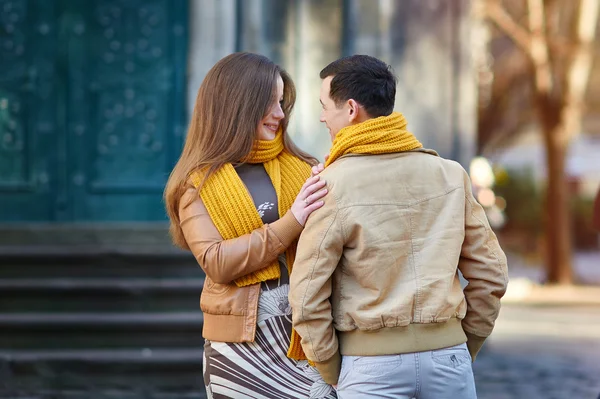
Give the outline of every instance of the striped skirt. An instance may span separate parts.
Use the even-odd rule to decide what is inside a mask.
[[[254,342],[246,343],[225,343],[206,340],[204,348],[204,379],[208,399],[231,398],[260,398],[297,399],[306,398],[317,399],[337,397],[333,387],[324,382],[317,370],[305,361],[298,361],[287,358],[286,354],[289,346],[291,333],[291,309],[288,302],[289,285],[285,284],[272,289],[263,290],[259,300],[256,337]]]

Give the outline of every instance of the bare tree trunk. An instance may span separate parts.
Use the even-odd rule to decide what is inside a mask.
[[[592,45],[600,11],[600,0],[579,0],[572,32],[567,41],[574,45],[573,52],[569,51],[566,66],[563,71],[553,63],[550,54],[553,48],[547,30],[556,31],[558,24],[558,3],[547,2],[543,0],[526,0],[528,12],[528,30],[522,27],[505,10],[501,0],[487,0],[483,9],[487,17],[509,36],[514,42],[530,58],[532,65],[536,107],[543,135],[547,158],[547,188],[545,208],[545,226],[547,277],[549,283],[569,284],[573,283],[571,229],[569,195],[566,173],[566,157],[572,138],[580,133],[585,94],[589,81],[589,77],[592,64]],[[556,88],[564,81],[564,89]],[[545,9],[550,4],[551,9]]]
[[[547,274],[547,283],[571,284],[573,280],[571,258],[572,254],[571,243],[571,231],[568,189],[565,172],[566,158],[569,143],[567,136],[572,120],[566,116],[574,116],[572,112],[567,115],[561,107],[563,104],[553,101],[554,76],[551,68],[546,28],[544,2],[540,0],[528,0],[528,10],[529,28],[531,33],[530,54],[534,69],[533,82],[535,88],[537,108],[546,151],[547,179],[547,185],[545,207],[545,259]]]
[[[572,259],[571,224],[568,187],[565,172],[565,166],[567,147],[561,145],[557,139],[558,133],[563,133],[564,127],[560,125],[545,133],[545,141],[547,157],[548,179],[546,198],[546,229],[546,251],[547,283],[573,284]]]
[[[580,133],[585,93],[588,84],[592,61],[591,45],[593,41],[600,9],[600,0],[581,0],[574,26],[575,50],[572,55],[565,74],[565,85],[559,107],[553,107],[550,102],[539,101],[546,149],[548,181],[546,199],[546,260],[548,269],[548,283],[568,284],[573,283],[571,228],[568,183],[566,179],[566,157],[572,138]],[[533,4],[541,0],[530,0]],[[552,115],[559,115],[558,119]]]
[[[573,284],[572,259],[571,224],[568,186],[566,176],[566,157],[568,149],[567,135],[569,131],[567,124],[568,119],[561,115],[559,107],[551,105],[547,99],[538,99],[538,107],[542,124],[546,154],[547,174],[547,186],[545,202],[545,259],[547,267],[547,283]]]

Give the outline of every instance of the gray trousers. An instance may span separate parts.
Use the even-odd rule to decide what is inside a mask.
[[[452,347],[429,351],[396,355],[376,356],[343,356],[340,376],[337,389],[338,399],[382,398],[397,399],[477,399],[473,373],[471,365],[472,361],[465,343]]]

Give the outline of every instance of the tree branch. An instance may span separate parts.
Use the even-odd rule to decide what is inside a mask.
[[[535,81],[535,85],[537,92],[547,94],[551,92],[553,83],[552,71],[551,71],[548,42],[546,37],[545,14],[543,0],[528,0],[528,12],[529,26],[531,34],[530,51],[530,55],[534,64]]]
[[[492,89],[490,102],[488,106],[478,108],[478,148],[480,152],[494,147],[498,143],[502,141],[498,136],[504,137],[509,131],[514,134],[523,123],[531,121],[531,108],[526,105],[529,97],[524,91],[526,87],[530,87],[532,73],[529,63],[523,59],[522,52],[513,49],[513,54],[502,58],[495,68],[495,77]]]
[[[564,92],[562,102],[565,108],[563,117],[566,118],[567,131],[564,140],[569,140],[572,136],[577,134],[580,128],[585,93],[587,88],[593,61],[593,42],[600,12],[600,0],[581,0],[580,2],[575,25],[575,41],[577,44],[573,53],[573,57],[567,68],[566,75]]]
[[[529,110],[518,115],[512,123],[504,126],[502,131],[497,134],[489,136],[486,142],[481,143],[479,147],[479,152],[485,155],[489,155],[499,148],[510,145],[508,144],[520,135],[522,133],[525,126],[535,120],[534,113]]]
[[[576,46],[575,44],[570,42],[563,37],[555,36],[548,36],[547,39],[549,48],[554,58],[555,57],[570,57],[575,50]]]
[[[503,32],[513,40],[517,46],[521,48],[530,57],[531,37],[528,31],[516,22],[513,18],[502,6],[497,0],[486,0],[482,11],[484,16],[494,24]]]

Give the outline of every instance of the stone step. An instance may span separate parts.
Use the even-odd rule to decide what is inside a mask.
[[[32,247],[27,250],[0,245],[0,398],[25,399],[147,399],[205,398],[202,376],[202,332],[203,318],[198,303],[205,275],[191,254],[182,252],[157,251],[149,245],[142,251],[130,247],[118,251],[111,247],[97,251],[93,248],[72,246],[59,248]]]
[[[57,398],[86,399],[102,398],[127,399],[155,398],[160,399],[191,398],[206,398],[202,377],[202,349],[199,345],[177,349],[150,349],[146,348],[95,350],[24,350],[0,351],[0,398]]]
[[[198,309],[198,303],[204,280],[200,278],[68,278],[8,278],[0,279],[0,313],[44,312],[149,312],[183,310],[192,311]]]
[[[111,278],[116,277],[123,278],[127,277],[148,278],[173,278],[177,277],[202,278],[204,274],[191,253],[182,252],[175,254],[141,254],[119,253],[105,253],[97,254],[93,252],[77,251],[70,253],[46,251],[40,252],[13,253],[4,249],[0,254],[0,279],[19,278],[56,278],[60,277],[81,278]]]
[[[141,347],[148,348],[176,348],[197,346],[202,340],[201,336],[203,321],[203,316],[200,310],[188,312],[139,313],[0,313],[0,350],[17,349],[84,349]]]

